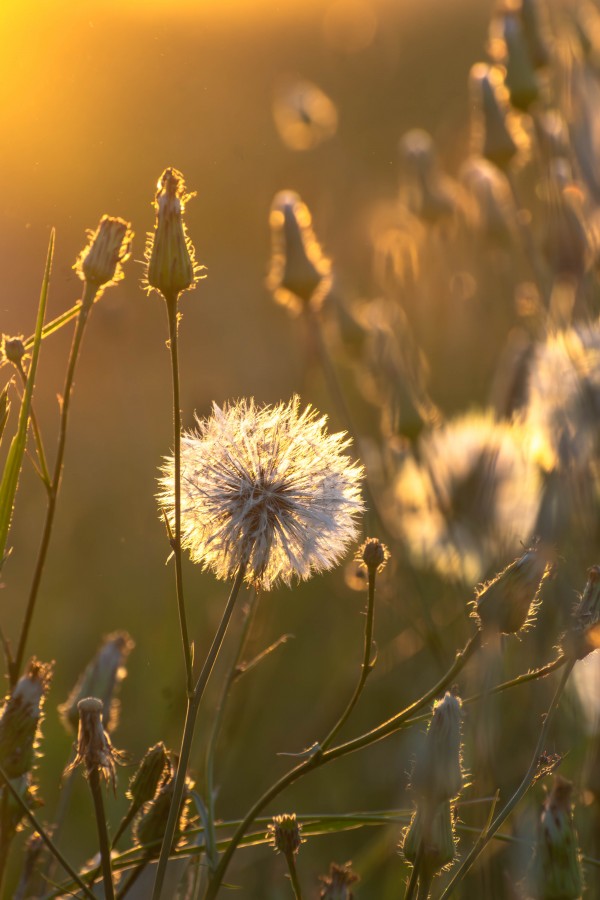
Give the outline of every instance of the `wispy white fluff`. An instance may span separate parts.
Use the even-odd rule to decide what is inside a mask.
[[[294,576],[303,579],[334,566],[357,535],[356,518],[363,508],[360,492],[363,467],[350,461],[344,452],[350,443],[344,433],[327,434],[326,420],[309,406],[301,413],[297,396],[286,405],[256,406],[253,400],[244,400],[219,408],[215,403],[211,417],[197,420],[197,430],[183,434],[181,452],[181,520],[182,546],[190,551],[191,558],[224,579],[232,578],[245,562],[247,580],[268,589],[280,580],[289,585]],[[163,464],[159,502],[174,529],[174,462],[171,456]]]

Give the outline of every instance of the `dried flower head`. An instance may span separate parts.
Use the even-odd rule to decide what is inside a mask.
[[[106,781],[110,781],[114,790],[116,778],[116,763],[122,759],[122,754],[113,747],[109,737],[102,724],[103,704],[99,698],[88,697],[79,701],[78,706],[80,716],[76,756],[72,763],[64,770],[66,776],[80,764],[84,766],[86,777],[95,770],[101,773]]]
[[[515,634],[532,622],[538,607],[541,587],[550,570],[550,563],[543,547],[535,546],[526,551],[522,556],[511,563],[500,573],[491,580],[477,589],[475,603],[475,615],[480,621],[482,628],[505,634]]]
[[[326,419],[308,407],[300,414],[298,397],[283,405],[257,407],[252,399],[221,407],[214,405],[211,417],[198,421],[198,430],[183,435],[181,457],[182,545],[189,549],[193,560],[214,571],[218,578],[231,578],[245,565],[247,581],[269,589],[280,580],[289,584],[293,576],[306,580],[313,572],[332,568],[358,533],[355,519],[363,507],[359,488],[364,473],[361,465],[351,463],[344,453],[350,442],[341,433],[330,435],[325,430]],[[174,528],[174,465],[171,457],[164,464],[159,502]]]
[[[6,701],[0,716],[0,764],[10,779],[14,779],[24,775],[32,769],[35,759],[44,702],[49,688],[53,665],[41,663],[34,657],[29,664],[27,673],[19,679],[13,691]]]
[[[297,821],[295,813],[275,816],[267,828],[267,836],[270,840],[271,845],[275,851],[287,857],[296,855],[303,841],[301,834],[301,826]]]
[[[172,774],[168,753],[163,742],[159,742],[148,750],[141,761],[139,766],[130,781],[127,795],[132,803],[132,808],[136,810],[153,799],[158,789]]]
[[[169,301],[175,302],[180,293],[195,286],[202,268],[196,263],[194,247],[188,235],[183,218],[186,202],[195,195],[186,193],[185,182],[182,174],[174,168],[168,167],[159,178],[154,204],[156,212],[155,232],[148,234],[145,256],[148,265],[146,277],[148,290],[155,289]]]
[[[322,900],[353,900],[354,896],[351,886],[359,881],[359,876],[352,871],[352,863],[348,862],[342,865],[331,863],[328,875],[318,877],[323,886],[319,895]]]
[[[151,855],[158,855],[165,831],[171,805],[173,800],[175,783],[175,771],[171,768],[169,777],[163,783],[154,797],[140,812],[134,824],[134,836],[136,843],[146,848]],[[183,795],[181,799],[179,815],[174,837],[172,848],[176,847],[186,826],[188,818],[188,808],[192,790],[194,786],[190,779],[186,778]]]
[[[277,302],[287,307],[292,313],[298,313],[309,304],[314,310],[320,307],[331,286],[331,263],[325,256],[313,232],[311,214],[298,195],[291,191],[280,191],[275,197],[271,206],[270,221],[272,233],[272,252],[271,267],[267,283]]]
[[[123,278],[122,264],[129,258],[133,233],[128,223],[122,219],[104,215],[101,219],[98,227],[95,232],[88,232],[89,242],[76,261],[74,268],[81,279],[98,289],[103,288],[115,283]]]
[[[461,738],[462,704],[461,699],[448,691],[442,699],[434,704],[433,713],[423,745],[414,765],[411,781],[412,790],[420,802],[424,802],[429,810],[434,810],[442,801],[453,800],[459,794],[463,781],[461,762]]]
[[[572,783],[556,774],[553,787],[543,806],[539,822],[535,854],[528,880],[528,895],[535,900],[577,900],[581,897],[583,889],[583,880],[578,848],[577,835],[573,824],[571,803]]]
[[[79,719],[78,704],[80,700],[90,696],[100,698],[103,703],[103,727],[108,731],[114,731],[118,723],[119,703],[115,696],[121,683],[127,674],[126,666],[128,657],[135,644],[129,634],[124,631],[117,631],[104,637],[102,643],[95,656],[78,680],[65,703],[58,707],[64,726],[73,731],[77,730]]]
[[[386,545],[376,538],[367,538],[358,550],[355,557],[356,560],[361,562],[367,569],[379,572],[383,571],[390,557],[390,553]]]
[[[529,433],[516,423],[496,422],[491,415],[469,414],[425,433],[418,447],[419,460],[409,456],[402,463],[394,487],[391,523],[407,543],[416,563],[433,565],[442,576],[462,579],[467,585],[477,582],[497,559],[511,557],[532,535],[541,500],[541,480],[538,468],[529,451]]]

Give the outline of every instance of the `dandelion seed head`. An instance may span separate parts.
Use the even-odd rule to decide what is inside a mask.
[[[244,400],[219,408],[215,403],[211,417],[197,420],[197,430],[183,435],[181,451],[181,512],[182,546],[188,549],[193,560],[212,570],[219,579],[233,578],[242,564],[246,566],[246,580],[268,590],[280,580],[289,585],[294,576],[304,581],[314,572],[331,569],[358,534],[356,518],[363,508],[360,492],[363,467],[350,461],[344,452],[350,442],[343,433],[328,434],[325,428],[326,417],[321,417],[309,406],[301,413],[297,396],[287,404],[257,407],[253,400]],[[174,460],[167,458],[160,481],[159,503],[174,529]]]

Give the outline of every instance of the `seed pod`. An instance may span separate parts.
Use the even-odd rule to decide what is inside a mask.
[[[442,802],[456,798],[461,789],[463,780],[461,764],[461,730],[462,704],[460,699],[448,691],[442,699],[434,704],[433,713],[425,739],[414,765],[411,781],[411,787],[419,802],[424,804],[428,810],[433,810]]]

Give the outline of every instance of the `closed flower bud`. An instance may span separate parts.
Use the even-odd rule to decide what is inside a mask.
[[[103,727],[108,731],[114,731],[118,723],[118,702],[114,697],[127,673],[126,665],[128,657],[135,644],[129,634],[124,631],[117,631],[106,636],[92,661],[88,665],[74,687],[66,702],[58,708],[64,725],[73,732],[77,731],[79,719],[78,702],[87,697],[97,697],[103,702]]]
[[[354,895],[351,886],[359,881],[359,877],[352,870],[352,863],[348,862],[341,866],[331,862],[329,873],[327,876],[320,876],[320,880],[323,886],[319,895],[322,900],[354,900]]]
[[[129,258],[133,234],[128,223],[122,219],[103,215],[96,232],[89,232],[90,241],[79,257],[74,267],[80,278],[98,289],[113,284],[123,278],[122,264]]]
[[[132,803],[132,808],[136,810],[153,799],[159,786],[170,773],[169,758],[164,743],[160,742],[147,751],[135,773],[131,778],[127,794]]]
[[[183,217],[186,203],[194,194],[186,194],[184,176],[174,168],[167,168],[160,177],[155,202],[156,222],[153,234],[149,235],[145,254],[148,265],[147,272],[147,285],[161,293],[168,302],[175,302],[180,293],[194,286],[198,280],[200,268],[195,261],[195,251],[187,232]]]
[[[316,310],[320,307],[331,286],[331,262],[325,257],[313,231],[311,214],[298,195],[291,191],[281,191],[274,197],[270,215],[273,249],[268,285],[277,301],[296,313],[309,305]]]
[[[2,342],[2,354],[5,359],[19,367],[26,352],[25,344],[22,337],[11,337],[4,335]]]
[[[521,147],[514,124],[509,115],[508,96],[500,68],[478,63],[472,67],[470,74],[470,84],[474,114],[472,130],[473,152],[488,159],[500,168],[505,168],[516,155]]]
[[[557,774],[552,790],[543,806],[538,828],[538,835],[533,863],[529,878],[529,895],[535,900],[577,900],[581,897],[583,889],[583,881],[576,834],[572,818],[571,800],[572,784]]]
[[[297,821],[295,813],[275,816],[267,829],[267,836],[270,840],[273,849],[287,857],[296,855],[303,840],[301,837],[301,827]]]
[[[433,810],[444,801],[454,799],[460,792],[463,781],[461,762],[461,734],[462,704],[460,699],[448,691],[442,700],[434,704],[432,717],[428,730],[414,766],[411,781],[411,786],[419,802],[423,802],[428,810]]]
[[[380,572],[384,569],[386,564],[390,557],[388,547],[376,538],[368,538],[362,545],[357,552],[355,558],[357,561],[361,562],[370,570]]]
[[[88,697],[79,701],[78,708],[80,717],[77,744],[77,752],[74,760],[65,771],[65,775],[70,774],[79,764],[83,765],[87,777],[93,771],[98,771],[115,789],[116,773],[116,764],[122,758],[122,754],[113,748],[109,737],[102,725],[103,703],[99,698]]]
[[[538,604],[541,586],[550,569],[547,559],[540,548],[532,547],[489,582],[481,586],[476,593],[475,608],[482,628],[506,634],[516,633],[532,621]]]
[[[52,669],[51,665],[39,663],[34,657],[30,663],[27,674],[20,678],[12,693],[6,702],[0,717],[0,764],[9,778],[13,779],[24,775],[30,771],[35,761],[36,748],[44,701],[49,687]]]
[[[438,164],[433,140],[429,133],[421,129],[412,129],[402,137],[399,147],[406,174],[406,181],[402,186],[402,197],[409,209],[426,222],[436,222],[455,215],[459,211],[460,199],[456,184],[443,172]]]
[[[163,785],[150,803],[141,811],[134,825],[134,836],[137,843],[143,847],[147,848],[150,855],[158,855],[166,827],[174,791],[175,781],[174,773]],[[172,847],[176,847],[187,820],[187,810],[192,784],[188,779],[181,802],[179,817]]]
[[[571,626],[563,638],[562,644],[563,650],[566,654],[581,660],[600,646],[600,566],[592,566],[588,572],[588,579],[583,593],[572,615]]]
[[[420,848],[422,844],[422,871],[426,871],[430,874],[434,874],[454,861],[456,851],[451,806],[450,801],[444,801],[437,808],[432,817],[425,813],[423,808],[419,807],[413,816],[409,827],[405,835],[402,847],[402,852],[406,860],[414,865]]]

